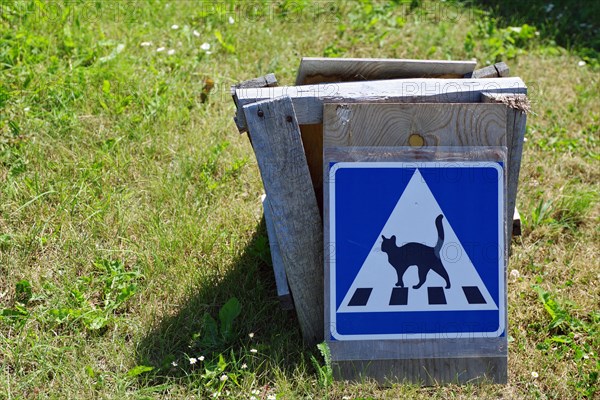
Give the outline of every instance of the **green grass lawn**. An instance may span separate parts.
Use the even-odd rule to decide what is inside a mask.
[[[475,6],[468,2],[288,1],[221,2],[163,1],[78,1],[0,0],[0,399],[125,398],[367,398],[528,398],[557,399],[598,397],[600,361],[600,91],[598,6],[556,1],[553,7],[537,2],[525,11],[491,1]],[[429,59],[478,59],[480,66],[502,60],[529,86],[532,111],[529,116],[518,197],[524,234],[513,240],[508,287],[509,315],[509,385],[418,387],[404,384],[380,389],[374,383],[331,382],[329,368],[317,348],[304,348],[295,315],[278,308],[260,200],[262,186],[250,143],[235,130],[229,85],[274,71],[281,84],[293,84],[301,56],[379,57]],[[202,94],[210,80],[215,84],[207,99]]]

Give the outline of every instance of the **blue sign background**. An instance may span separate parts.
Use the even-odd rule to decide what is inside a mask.
[[[336,274],[334,278],[336,287],[336,310],[339,306],[350,287],[416,169],[393,167],[371,168],[341,168],[335,172],[335,228]],[[497,306],[503,293],[499,293],[499,247],[498,228],[499,174],[495,168],[470,166],[465,163],[455,167],[435,167],[419,168],[420,172],[492,297]],[[490,336],[498,336],[499,314],[505,310],[479,310],[475,311],[436,311],[402,312],[336,313],[336,331],[342,335],[414,334],[428,334],[458,332],[490,332]]]

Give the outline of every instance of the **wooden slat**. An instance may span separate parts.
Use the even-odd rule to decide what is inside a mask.
[[[507,200],[507,215],[513,215],[515,208],[523,145],[526,126],[527,111],[529,106],[526,96],[521,94],[508,94],[500,95],[492,93],[482,93],[482,102],[489,103],[503,104],[507,109],[507,126],[509,133],[507,145],[508,149]],[[508,239],[512,237],[513,224],[508,224]]]
[[[419,383],[425,385],[435,385],[443,383],[472,384],[488,382],[507,383],[506,357],[474,357],[472,358],[448,358],[440,359],[436,358],[414,359],[379,360],[368,360],[336,361],[332,362],[334,377],[337,379],[361,382],[368,378],[373,379],[384,385],[389,385],[400,382]]]
[[[281,308],[285,310],[293,310],[293,300],[289,288],[283,260],[277,239],[275,229],[273,223],[273,218],[269,203],[266,195],[262,195],[262,202],[265,222],[269,239],[269,244],[277,292]]]
[[[500,62],[495,64],[476,70],[470,73],[465,74],[465,78],[481,79],[484,78],[509,77],[509,67],[504,62]]]
[[[233,99],[235,105],[238,106],[238,101],[236,91],[238,89],[251,88],[274,87],[278,85],[277,80],[273,72],[262,77],[252,79],[245,81],[240,82],[235,85],[232,85],[230,89]],[[234,121],[240,133],[246,132],[246,127],[244,124],[240,125],[239,120],[237,116],[235,116]]]
[[[301,140],[300,133],[291,98],[285,97],[244,105],[244,111],[258,164],[273,216],[273,223],[304,339],[309,346],[323,340],[323,295],[322,264],[323,260],[322,245],[322,223],[312,185]]]
[[[324,147],[353,146],[506,146],[507,116],[506,107],[502,105],[476,104],[383,104],[363,103],[365,104],[324,104]]]
[[[299,124],[317,124],[322,123],[323,115],[323,104],[330,102],[363,102],[394,103],[477,103],[481,101],[481,92],[526,94],[526,87],[520,78],[496,78],[492,79],[413,79],[409,81],[400,79],[363,82],[351,82],[301,86],[237,89],[238,108],[237,121],[240,127],[246,127],[242,107],[255,102],[280,97],[286,95],[292,99],[294,107]]]
[[[267,231],[271,252],[271,256],[278,297],[282,308],[286,310],[293,310],[293,300],[289,288],[281,255],[272,221],[273,217],[270,211],[270,206],[265,203],[264,197],[262,200],[265,220],[267,227]],[[277,86],[277,80],[274,74],[270,73],[265,76],[241,82],[231,87],[231,91],[234,102],[237,106],[237,98],[235,90],[239,88],[262,87],[272,87]],[[238,127],[241,133],[247,129]],[[237,120],[234,119],[237,125]]]
[[[296,85],[301,85],[328,82],[362,81],[373,80],[407,78],[433,78],[450,77],[459,78],[474,70],[477,61],[418,60],[402,59],[350,58],[316,58],[306,57],[302,59],[297,75]]]

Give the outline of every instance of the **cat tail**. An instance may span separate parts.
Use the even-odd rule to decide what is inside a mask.
[[[434,253],[437,258],[440,258],[440,251],[443,245],[444,239],[444,231],[442,222],[443,216],[441,213],[436,219],[435,222],[437,230],[438,235],[438,239],[436,244],[434,248]]]

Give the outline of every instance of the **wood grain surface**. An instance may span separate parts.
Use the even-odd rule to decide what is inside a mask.
[[[353,146],[506,146],[507,120],[507,108],[500,104],[366,104],[324,104],[324,147]]]
[[[360,82],[331,83],[323,84],[286,87],[246,88],[236,89],[238,109],[237,120],[238,126],[242,128],[246,125],[242,107],[259,101],[277,98],[285,95],[291,97],[299,124],[318,124],[323,122],[323,104],[352,102],[359,103],[369,102],[386,103],[479,103],[481,99],[481,93],[505,93],[526,94],[527,89],[522,80],[518,78],[494,78],[492,79],[417,79],[405,80],[401,79]]]
[[[296,85],[301,85],[328,82],[363,81],[372,80],[408,78],[431,78],[452,77],[457,78],[473,71],[477,61],[420,60],[402,59],[350,58],[316,58],[306,57],[301,60],[296,80]]]
[[[307,345],[311,346],[323,340],[323,282],[322,223],[312,185],[299,130],[291,99],[287,96],[276,99],[253,103],[243,107],[258,164],[273,219],[273,224],[289,284],[293,297],[303,337]]]

